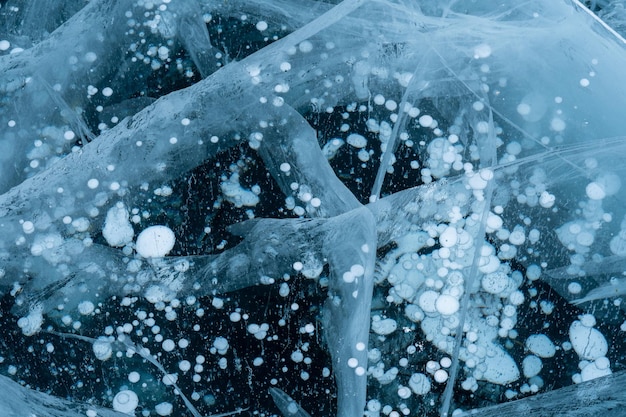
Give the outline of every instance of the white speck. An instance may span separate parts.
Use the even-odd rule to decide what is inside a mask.
[[[102,93],[105,97],[109,97],[113,94],[113,90],[109,87],[105,87],[104,89],[103,87]]]
[[[590,85],[590,81],[586,78],[581,78],[579,82],[582,87],[588,87]]]
[[[10,47],[10,42],[6,40],[0,40],[0,51],[5,51],[9,49]]]
[[[256,25],[256,29],[260,31],[264,31],[267,30],[268,26],[267,22],[263,21],[258,21]]]

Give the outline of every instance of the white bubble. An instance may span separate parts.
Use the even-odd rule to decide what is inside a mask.
[[[554,356],[556,352],[555,346],[552,342],[546,335],[540,334],[536,334],[529,337],[526,342],[526,347],[533,353],[539,357],[544,358],[549,358]]]
[[[367,139],[363,136],[359,134],[353,133],[348,136],[346,142],[347,140],[347,143],[356,148],[364,148],[367,144]]]
[[[87,183],[88,188],[93,189],[97,188],[99,186],[99,182],[97,179],[93,178],[91,179],[89,179]]]
[[[428,378],[425,374],[421,373],[415,373],[410,376],[409,382],[409,386],[414,393],[418,395],[424,395],[431,391],[431,384]]]
[[[525,116],[529,115],[531,111],[531,106],[526,103],[520,103],[517,107],[517,111],[520,115]]]
[[[82,302],[78,304],[78,310],[81,315],[90,315],[95,309],[95,308],[94,304],[90,301],[82,301]]]
[[[433,125],[434,119],[429,115],[422,115],[418,120],[420,125],[423,127],[429,127]]]
[[[175,349],[175,345],[174,341],[170,339],[167,339],[162,342],[162,347],[164,351],[169,352],[173,351]]]
[[[483,59],[488,57],[491,55],[492,51],[491,47],[487,44],[480,44],[474,48],[474,58],[477,59]]]
[[[571,282],[568,286],[568,292],[574,295],[578,294],[582,291],[582,287],[580,283],[576,282]]]
[[[436,300],[435,305],[436,309],[440,314],[445,315],[451,315],[455,313],[459,310],[460,305],[458,300],[454,296],[444,294],[439,296]]]
[[[144,258],[156,258],[165,256],[173,249],[175,242],[175,236],[172,230],[165,226],[159,226],[152,226],[145,229],[137,236],[136,247],[137,253]]]
[[[311,52],[313,49],[313,45],[310,41],[306,40],[304,41],[303,41],[299,44],[298,48],[301,52],[306,53]]]
[[[173,406],[171,403],[167,402],[163,402],[156,405],[155,408],[156,413],[160,416],[168,416],[172,414],[173,410]]]
[[[606,193],[603,185],[597,182],[590,182],[586,187],[586,194],[590,199],[595,200],[601,200],[605,198],[606,197]]]
[[[551,121],[550,125],[551,129],[557,132],[561,132],[565,129],[566,125],[565,121],[560,118],[556,117],[551,120]]]
[[[395,111],[397,108],[397,102],[393,100],[389,99],[391,100],[386,100],[385,105],[386,108],[390,111]]]
[[[445,383],[448,379],[448,372],[442,369],[436,370],[433,376],[435,381],[439,383]]]
[[[132,414],[137,407],[139,402],[136,393],[130,390],[124,390],[117,393],[113,400],[113,409],[119,412],[128,414]]]

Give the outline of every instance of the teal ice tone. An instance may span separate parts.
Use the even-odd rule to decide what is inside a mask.
[[[323,417],[482,416],[621,416],[625,405],[626,317],[622,304],[626,289],[626,77],[625,4],[619,1],[535,0],[528,1],[280,0],[10,0],[0,2],[0,414],[4,416],[319,416]]]

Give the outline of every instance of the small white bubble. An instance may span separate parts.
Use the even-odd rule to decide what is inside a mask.
[[[87,185],[90,189],[94,189],[98,187],[99,186],[99,182],[97,179],[93,178],[89,180],[88,179]]]

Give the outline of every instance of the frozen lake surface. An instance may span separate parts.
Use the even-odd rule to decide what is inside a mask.
[[[623,113],[626,103],[625,5],[619,1],[578,2],[569,0],[514,2],[488,1],[318,0],[34,0],[27,3],[0,1],[0,397],[2,415],[89,416],[430,416],[487,416],[618,415],[626,400],[622,388],[626,370],[626,317],[622,303],[626,287],[626,143]]]

